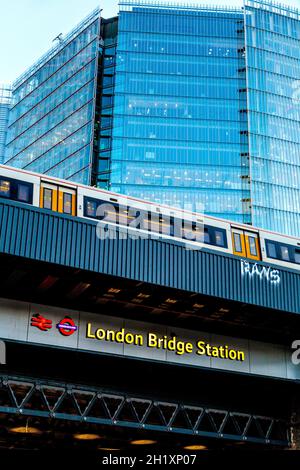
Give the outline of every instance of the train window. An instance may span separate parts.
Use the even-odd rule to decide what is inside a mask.
[[[204,243],[206,244],[210,244],[210,234],[208,228],[209,227],[204,227]]]
[[[52,210],[52,204],[53,190],[49,188],[44,188],[43,195],[43,208]]]
[[[268,257],[276,259],[277,258],[278,258],[276,250],[276,246],[275,243],[269,242],[266,243]]]
[[[256,238],[251,236],[248,236],[249,246],[250,254],[254,256],[257,256],[257,251]]]
[[[160,233],[171,236],[173,236],[173,225],[174,221],[173,217],[169,217],[168,215],[164,215],[160,214]]]
[[[225,246],[224,239],[224,233],[222,231],[216,230],[215,233],[215,237],[216,245],[221,246]]]
[[[129,225],[129,223],[132,219],[133,221],[133,217],[129,215],[129,212],[127,206],[119,206],[119,214],[118,221],[120,225]]]
[[[282,246],[281,244],[280,248],[281,258],[282,259],[286,261],[289,261],[290,259],[289,254],[289,250],[287,246]]]
[[[4,197],[8,197],[9,198],[11,194],[11,185],[10,181],[5,180],[1,179],[0,182],[0,196]]]
[[[300,250],[297,250],[296,248],[295,253],[295,263],[300,264]]]
[[[108,201],[100,200],[84,197],[84,216],[101,220],[108,222],[117,223],[118,205]]]
[[[72,213],[72,194],[65,192],[63,194],[63,213],[70,214]]]
[[[88,200],[87,202],[86,200],[85,211],[85,215],[88,217],[96,217],[97,205],[95,201],[92,201]]]
[[[13,200],[27,203],[32,204],[33,190],[33,183],[23,182],[19,180],[3,177],[0,176],[0,197],[7,198]]]
[[[28,202],[29,202],[30,196],[30,190],[29,186],[20,183],[18,186],[17,198],[19,201]]]
[[[241,237],[240,233],[236,233],[236,232],[233,234],[234,238],[235,251],[238,253],[242,253],[243,249],[242,248],[242,244]]]
[[[195,240],[195,236],[193,224],[192,222],[183,220],[182,223],[182,238],[193,241]]]

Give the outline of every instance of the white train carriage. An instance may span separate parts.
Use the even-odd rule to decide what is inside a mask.
[[[149,202],[103,190],[66,181],[45,175],[41,175],[6,166],[0,165],[0,197],[39,207],[76,217],[87,218],[100,221],[103,225],[114,227],[118,225],[129,231],[149,236],[152,234],[160,238],[178,240],[196,249],[204,246],[215,251],[227,253],[254,261],[262,260],[270,264],[300,270],[300,240],[296,238],[221,219]]]

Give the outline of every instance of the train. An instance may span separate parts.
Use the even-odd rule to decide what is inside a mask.
[[[95,220],[107,227],[114,227],[118,226],[137,234],[184,242],[186,247],[196,249],[205,247],[213,251],[221,252],[254,262],[260,261],[277,266],[300,270],[300,239],[247,225],[167,206],[119,194],[113,192],[60,179],[43,174],[39,174],[0,164],[0,197],[6,199],[52,211],[70,216]]]

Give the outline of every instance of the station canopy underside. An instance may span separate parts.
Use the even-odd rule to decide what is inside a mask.
[[[123,278],[116,277],[55,264],[32,260],[11,255],[0,254],[0,261],[3,267],[0,273],[0,297],[62,307],[70,309],[94,312],[99,314],[157,323],[189,329],[199,330],[232,336],[250,338],[264,341],[290,345],[294,339],[294,334],[300,326],[300,316],[286,312],[200,294]]]

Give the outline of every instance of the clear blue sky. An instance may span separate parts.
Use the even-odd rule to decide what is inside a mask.
[[[6,83],[12,81],[49,49],[53,46],[53,38],[61,32],[65,34],[100,4],[103,9],[102,13],[104,17],[114,16],[118,10],[118,0],[0,0],[0,83]],[[184,3],[196,3],[216,5],[241,5],[243,0],[183,0]],[[283,0],[282,3],[300,7],[300,0]]]

